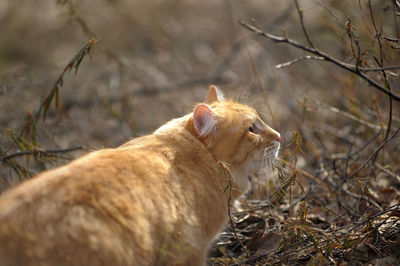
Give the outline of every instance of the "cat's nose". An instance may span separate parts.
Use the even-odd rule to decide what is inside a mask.
[[[280,133],[279,133],[275,131],[276,135],[275,134],[275,139],[274,140],[278,142],[281,142],[281,138]]]
[[[272,132],[272,136],[273,140],[277,141],[278,142],[282,141],[281,140],[281,136],[280,133],[272,129],[271,128]]]
[[[275,141],[280,142],[281,140],[281,138],[280,133],[268,126],[266,126],[266,130],[265,133],[268,137],[268,140],[271,141]]]

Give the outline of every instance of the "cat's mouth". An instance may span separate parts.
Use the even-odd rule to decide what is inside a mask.
[[[238,168],[233,169],[233,172],[236,177],[236,181],[241,189],[246,192],[250,184],[260,184],[267,179],[272,176],[273,171],[275,167],[275,159],[277,158],[280,146],[279,141],[272,141],[268,146],[263,149],[255,150],[251,156],[253,158],[247,162],[242,169]]]
[[[260,179],[266,179],[270,176],[273,171],[275,167],[275,159],[277,158],[280,146],[280,142],[278,141],[274,141],[271,143],[273,144],[266,147],[263,152],[263,157],[258,175]]]

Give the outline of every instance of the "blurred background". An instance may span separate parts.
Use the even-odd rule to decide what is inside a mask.
[[[400,124],[399,101],[393,100],[357,76],[331,63],[317,60],[302,60],[280,69],[275,66],[309,54],[287,44],[274,42],[254,34],[237,22],[242,20],[272,34],[286,36],[308,46],[300,21],[295,1],[226,0],[222,1],[164,0],[141,1],[135,0],[40,0],[1,0],[0,5],[0,143],[2,162],[0,170],[0,189],[4,190],[41,171],[64,163],[87,152],[104,147],[115,147],[134,137],[148,134],[169,120],[190,112],[196,103],[203,101],[210,84],[217,84],[228,98],[244,102],[256,108],[267,123],[282,134],[282,149],[280,155],[287,170],[298,174],[296,182],[291,183],[294,195],[302,195],[301,200],[319,198],[321,204],[349,217],[339,222],[343,224],[359,219],[366,213],[373,213],[399,200],[400,175],[400,138],[395,134],[388,144],[380,148],[396,131]],[[343,62],[367,68],[400,64],[399,36],[399,10],[394,1],[386,0],[335,1],[331,0],[298,0],[309,35],[315,47]],[[98,40],[84,57],[76,74],[74,70],[64,74],[62,87],[58,86],[58,103],[56,109],[54,96],[44,121],[43,115],[34,123],[29,122],[35,115],[67,65],[92,38]],[[399,70],[393,69],[384,72],[380,71],[363,72],[381,85],[399,95]],[[350,198],[355,199],[346,208],[355,212],[343,211],[340,204],[331,201],[332,197],[340,201]],[[321,188],[304,188],[316,180],[327,184]],[[368,198],[363,205],[348,192]],[[380,46],[375,35],[381,33]],[[311,210],[316,208],[310,200]]]

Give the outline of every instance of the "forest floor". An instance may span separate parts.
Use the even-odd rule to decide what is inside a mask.
[[[0,157],[0,192],[40,172],[63,164],[89,151],[104,147],[115,147],[134,137],[145,135],[171,119],[191,111],[195,104],[202,101],[210,84],[218,85],[227,96],[255,107],[270,126],[281,133],[282,143],[275,176],[256,185],[253,191],[233,204],[230,223],[213,244],[208,261],[209,265],[239,265],[292,264],[400,265],[400,99],[399,61],[400,57],[400,7],[388,0],[357,1],[312,0],[294,1],[238,1],[171,1],[107,0],[94,2],[86,0],[3,0],[0,4]]]

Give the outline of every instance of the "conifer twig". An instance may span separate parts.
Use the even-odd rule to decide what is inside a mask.
[[[16,144],[20,141],[24,141],[22,137],[25,133],[29,132],[33,127],[34,129],[41,116],[45,121],[47,112],[54,98],[55,98],[55,102],[56,108],[58,108],[59,102],[59,90],[63,85],[63,81],[64,75],[74,69],[76,74],[78,70],[81,63],[85,56],[89,55],[93,47],[100,39],[92,39],[85,44],[75,56],[71,59],[57,79],[45,99],[40,105],[34,116],[30,115],[19,133],[19,135],[14,138],[5,152],[6,153]],[[29,151],[34,152],[34,149]],[[3,159],[7,157],[6,154]],[[23,152],[28,152],[27,150]]]
[[[30,155],[34,155],[36,154],[40,156],[40,155],[45,154],[55,154],[66,153],[74,151],[83,149],[85,147],[81,146],[75,146],[77,147],[73,147],[65,149],[57,149],[49,150],[37,149],[25,151],[18,152],[11,154],[5,156],[1,158],[0,159],[1,162],[4,162],[11,159],[22,156]]]

